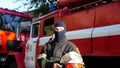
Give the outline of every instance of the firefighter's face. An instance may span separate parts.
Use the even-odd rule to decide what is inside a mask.
[[[64,30],[64,27],[55,27],[54,30],[55,32],[59,32]]]

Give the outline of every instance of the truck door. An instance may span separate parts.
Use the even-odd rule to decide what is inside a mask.
[[[39,40],[40,43],[39,44],[40,46],[45,45],[45,43],[49,41],[52,37],[53,33],[54,20],[54,17],[50,17],[50,18],[45,19],[43,23],[44,23],[43,26],[43,33],[42,31],[43,38],[42,36]]]
[[[25,58],[25,64],[26,68],[35,68],[35,63],[36,59],[35,61],[36,57],[35,59],[36,53],[36,45],[38,38],[38,37],[39,24],[41,24],[39,22],[36,22],[32,24],[31,27],[30,39],[28,41],[26,45]]]

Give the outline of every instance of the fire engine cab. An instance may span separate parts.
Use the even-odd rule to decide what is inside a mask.
[[[19,67],[23,68],[24,66],[23,59],[24,61],[25,46],[26,42],[29,38],[30,30],[30,26],[32,21],[32,17],[31,16],[24,13],[13,10],[10,10],[6,8],[0,8],[0,68],[3,68],[3,64],[4,65],[8,68],[21,68]]]
[[[119,60],[120,62],[120,1],[118,0],[90,0],[90,1],[89,3],[83,2],[81,1],[89,1],[89,0],[60,0],[57,2],[59,3],[58,6],[59,7],[57,10],[45,15],[38,18],[34,20],[31,26],[30,39],[27,41],[25,55],[25,64],[26,68],[38,68],[38,66],[36,60],[37,57],[40,52],[41,49],[48,40],[54,35],[53,30],[53,28],[52,28],[57,21],[62,21],[66,23],[66,27],[67,32],[66,35],[67,39],[71,41],[77,45],[84,59],[85,65],[89,67],[87,68],[93,68],[88,66],[90,65],[88,64],[92,64],[96,57],[97,58],[101,59],[101,58],[105,60],[108,59],[112,60],[116,60],[115,64],[116,63],[120,63]],[[101,61],[97,61],[93,64],[96,65],[94,64]],[[100,64],[102,65],[104,62]],[[69,2],[72,1],[74,2]],[[100,66],[96,67],[97,68]],[[63,1],[65,2],[62,2]],[[94,60],[93,59],[94,57]]]

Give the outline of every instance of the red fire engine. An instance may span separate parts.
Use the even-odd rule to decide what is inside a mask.
[[[84,59],[85,64],[88,65],[88,68],[92,68],[87,64],[88,61],[90,65],[94,61],[93,58],[105,59],[110,59],[110,61],[114,60],[117,62],[115,63],[120,63],[119,60],[120,62],[120,1],[118,0],[59,0],[58,3],[58,5],[59,9],[36,19],[33,22],[31,26],[31,28],[30,39],[27,41],[25,55],[25,64],[26,68],[38,68],[36,60],[36,58],[44,44],[54,35],[53,32],[52,28],[57,21],[61,21],[65,22],[67,27],[67,31],[66,35],[67,39],[71,41],[77,45]],[[105,61],[100,63],[101,65],[104,64]],[[101,61],[97,61],[93,63],[95,64],[96,63]],[[87,2],[90,1],[89,3]],[[97,68],[100,66],[96,67]],[[104,66],[103,68],[105,68]]]
[[[21,67],[22,68],[25,66],[23,64],[25,47],[26,42],[29,38],[30,30],[30,25],[32,21],[32,17],[24,13],[18,12],[14,10],[10,10],[6,8],[0,8],[0,65],[1,63],[0,68],[2,68],[2,64],[3,66],[4,64],[8,67],[6,68],[14,68],[12,67],[15,63],[16,64],[20,67],[17,68]]]

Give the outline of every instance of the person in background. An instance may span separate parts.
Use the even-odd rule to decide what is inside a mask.
[[[55,38],[54,39],[50,41],[45,44],[42,50],[37,58],[38,63],[40,67],[41,68],[65,68],[66,64],[67,63],[63,63],[60,62],[62,57],[70,52],[74,51],[75,52],[80,55],[80,62],[79,60],[80,64],[84,65],[84,63],[80,53],[76,45],[73,43],[67,40],[65,35],[66,31],[66,26],[64,22],[60,21],[58,22],[54,25],[54,30]],[[62,60],[62,62],[64,61],[65,62],[65,60]],[[78,59],[73,58],[76,60]]]

